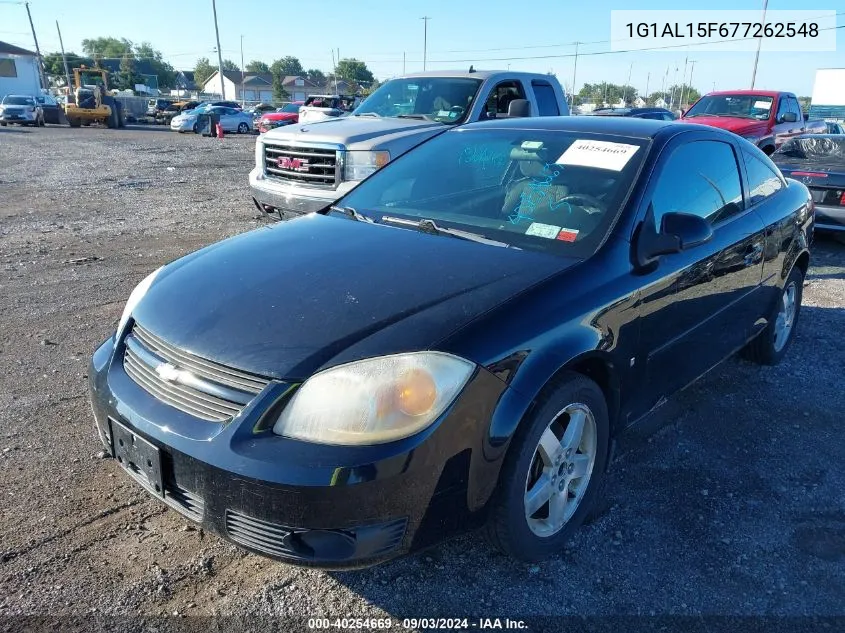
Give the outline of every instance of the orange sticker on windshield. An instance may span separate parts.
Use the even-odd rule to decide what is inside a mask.
[[[559,240],[569,242],[574,242],[576,239],[579,232],[578,230],[567,229],[565,228],[559,232],[556,239]]]

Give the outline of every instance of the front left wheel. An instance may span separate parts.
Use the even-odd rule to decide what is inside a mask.
[[[249,126],[247,123],[243,122],[238,125],[237,132],[240,134],[245,134],[249,132]]]
[[[509,450],[492,503],[491,515],[487,525],[487,534],[492,544],[502,552],[516,559],[527,561],[539,561],[561,551],[574,532],[587,516],[599,495],[607,462],[610,430],[609,414],[603,393],[596,383],[580,374],[568,371],[540,398],[534,411],[522,423]]]

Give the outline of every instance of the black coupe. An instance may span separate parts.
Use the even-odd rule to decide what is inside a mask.
[[[96,428],[108,452],[150,493],[187,517],[249,550],[297,564],[338,568],[369,565],[427,545],[459,530],[483,525],[496,547],[518,559],[535,560],[557,553],[595,503],[612,454],[613,437],[738,349],[760,363],[778,363],[793,339],[799,314],[813,218],[812,200],[805,185],[784,178],[767,156],[743,138],[714,128],[620,117],[561,117],[499,120],[460,127],[435,137],[373,174],[329,209],[222,241],[166,265],[146,277],[132,292],[116,332],[94,353],[89,378]]]

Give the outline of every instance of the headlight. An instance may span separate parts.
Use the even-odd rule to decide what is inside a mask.
[[[125,327],[132,312],[145,295],[158,274],[164,268],[162,266],[151,273],[140,282],[132,291],[128,299],[117,328],[117,338],[119,338],[122,332]]]
[[[390,156],[388,151],[348,151],[345,153],[344,172],[344,180],[351,181],[358,181],[364,179],[389,162]]]
[[[455,399],[474,371],[475,365],[466,360],[441,352],[418,352],[367,359],[335,367],[316,374],[302,385],[284,409],[273,427],[274,433],[292,438],[324,444],[341,445],[367,445],[385,443],[413,435],[432,424]]]

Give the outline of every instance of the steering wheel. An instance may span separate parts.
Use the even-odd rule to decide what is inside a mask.
[[[577,193],[575,194],[567,195],[557,201],[557,204],[564,202],[577,204],[575,205],[583,207],[585,206],[577,203],[579,200],[587,203],[587,205],[599,209],[599,211],[603,212],[607,210],[606,204],[600,200],[588,194],[583,194]]]

